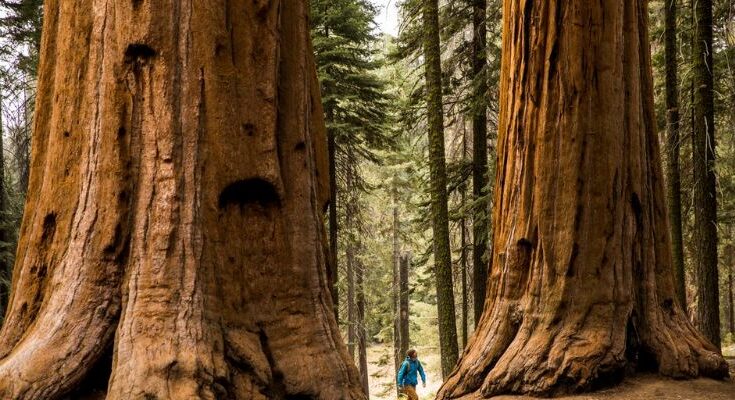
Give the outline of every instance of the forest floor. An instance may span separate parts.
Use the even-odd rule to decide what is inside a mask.
[[[678,381],[667,379],[654,375],[644,375],[626,379],[621,385],[591,394],[563,397],[558,399],[567,400],[735,400],[735,345],[724,349],[724,353],[731,365],[731,380],[726,382],[706,379],[702,379],[691,381]],[[393,373],[391,354],[391,344],[371,346],[368,350],[368,355],[370,383],[370,400],[396,400],[395,389],[395,377]],[[437,348],[433,346],[416,346],[417,351],[428,376],[428,384],[426,388],[418,387],[417,392],[422,400],[428,400],[433,399],[441,384],[439,356]],[[529,398],[521,396],[500,396],[493,399],[500,400],[520,400]]]
[[[368,368],[370,388],[370,400],[394,400],[397,398],[396,393],[396,380],[393,363],[392,354],[392,345],[378,345],[368,348]],[[419,357],[427,375],[427,388],[419,386],[417,392],[421,400],[433,400],[442,382],[441,378],[440,359],[437,348],[425,346],[416,346]]]

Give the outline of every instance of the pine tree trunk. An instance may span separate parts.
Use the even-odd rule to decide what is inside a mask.
[[[717,257],[717,210],[715,164],[715,136],[713,95],[712,20],[712,0],[698,0],[695,7],[695,34],[693,51],[694,107],[693,149],[694,188],[695,216],[694,233],[695,249],[694,260],[697,276],[697,322],[700,330],[715,346],[720,347],[719,294],[719,287]]]
[[[330,200],[329,205],[329,255],[328,272],[330,283],[330,291],[334,308],[334,313],[335,317],[339,322],[339,312],[338,307],[339,303],[339,299],[337,287],[338,277],[338,230],[337,201],[336,154],[336,141],[334,131],[327,131],[328,140],[329,176],[329,196]],[[333,115],[329,109],[325,113],[328,120],[333,120]]]
[[[735,305],[734,284],[733,267],[731,263],[728,267],[728,315],[729,319],[728,330],[731,335],[735,338]]]
[[[487,0],[471,0],[473,8],[473,84],[475,89],[474,98],[477,102],[472,124],[473,128],[473,197],[475,202],[486,194],[488,166],[487,113],[487,101],[488,91],[486,70],[487,64],[487,50],[486,46],[487,26]],[[477,203],[473,218],[473,283],[474,317],[476,327],[484,309],[486,294],[486,287],[488,263],[483,260],[488,248],[489,220],[487,209],[487,202]]]
[[[348,288],[347,287],[348,317],[348,352],[353,361],[355,358],[355,345],[357,342],[357,333],[356,328],[358,325],[355,300],[356,294],[355,270],[358,264],[355,253],[357,244],[355,240],[356,236],[352,234],[355,230],[355,217],[358,213],[356,194],[353,184],[353,175],[355,172],[353,168],[349,168],[346,172],[346,186],[348,190],[344,193],[347,197],[347,201],[345,201],[345,222],[344,227],[346,234],[345,239]]]
[[[9,285],[5,285],[10,279],[12,272],[12,262],[13,256],[12,241],[11,222],[9,216],[9,211],[6,187],[5,188],[4,134],[2,114],[3,112],[3,98],[0,92],[0,327],[2,324],[8,303],[9,295]]]
[[[351,243],[348,243],[346,250],[347,276],[347,294],[348,316],[347,320],[348,326],[348,352],[350,357],[354,359],[355,355],[356,331],[355,328],[357,323],[356,319],[355,302],[355,266],[354,251]]]
[[[18,192],[25,196],[28,190],[31,164],[30,149],[29,148],[32,136],[33,114],[30,106],[31,102],[30,96],[31,88],[27,87],[23,89],[24,93],[23,111],[24,115],[24,124],[19,134],[23,136],[20,140],[16,140],[17,146],[15,150],[15,157],[18,164],[18,181],[17,185]]]
[[[364,278],[364,265],[358,263],[356,268],[357,306],[358,347],[359,359],[359,368],[363,392],[369,399],[369,382],[367,366],[367,348],[366,337],[367,335],[365,323],[365,301]]]
[[[54,399],[74,391],[72,398],[83,398],[92,388],[102,390],[107,399],[259,399],[286,398],[365,399],[335,321],[329,289],[322,213],[329,199],[326,137],[308,27],[306,2],[232,0],[218,3],[196,0],[153,2],[46,1],[31,176],[7,320],[0,333],[0,399]]]
[[[668,152],[667,163],[667,183],[668,205],[673,256],[672,260],[677,293],[680,304],[687,305],[686,297],[682,225],[681,185],[680,170],[680,139],[679,128],[680,124],[679,101],[678,70],[677,19],[678,0],[667,0],[664,6],[665,10],[665,66],[666,74],[665,78],[667,118],[667,148]]]
[[[447,180],[445,153],[440,50],[438,0],[423,0],[424,48],[426,74],[427,107],[429,138],[429,151],[431,207],[433,234],[433,243],[437,297],[442,375],[447,376],[455,366],[458,355],[456,320],[454,300],[451,255],[449,235]]]
[[[588,390],[620,381],[627,369],[651,369],[669,377],[727,376],[727,365],[717,349],[692,327],[677,300],[672,271],[670,240],[655,119],[647,24],[648,13],[646,0],[589,2],[584,0],[534,2],[505,0],[498,159],[494,215],[493,267],[488,284],[488,306],[459,364],[440,391],[438,398],[486,398],[503,393],[558,394]]]
[[[460,254],[461,303],[461,343],[462,347],[466,346],[468,337],[468,319],[469,307],[468,303],[467,270],[467,240],[466,236],[467,229],[466,222],[466,218],[462,217],[460,220],[460,241],[461,245]],[[461,208],[464,209],[466,202],[466,187],[460,187],[461,195]]]
[[[403,359],[403,354],[401,350],[400,310],[400,299],[399,250],[399,235],[400,229],[397,189],[395,181],[397,177],[394,177],[393,198],[393,222],[392,226],[393,244],[393,255],[392,259],[393,265],[393,283],[392,288],[393,320],[393,337],[394,359],[394,367],[397,374]]]
[[[727,255],[727,269],[728,273],[727,278],[727,297],[726,301],[727,303],[726,312],[728,320],[728,332],[735,337],[735,300],[733,297],[733,284],[734,286],[733,277],[733,262],[735,262],[735,247],[728,245],[725,250]]]
[[[462,348],[467,345],[469,318],[468,290],[467,279],[468,259],[467,220],[466,210],[467,200],[467,185],[463,182],[459,188],[460,196],[460,208],[462,215],[460,219],[460,276],[461,282],[460,286],[461,290],[461,344]],[[466,125],[463,120],[462,125],[462,165],[467,165],[468,161],[468,142]]]
[[[400,264],[400,336],[400,345],[399,354],[406,356],[409,349],[410,343],[409,320],[409,298],[410,294],[409,289],[409,276],[410,256],[406,254],[401,257]]]

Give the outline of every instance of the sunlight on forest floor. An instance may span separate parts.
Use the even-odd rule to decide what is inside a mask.
[[[735,358],[735,344],[732,345],[724,348],[723,349],[723,355],[726,357],[731,357]]]
[[[376,345],[368,348],[368,367],[370,386],[370,400],[394,400],[397,398],[396,393],[396,377],[393,370],[392,355],[392,344],[386,344],[384,345]],[[440,359],[437,348],[425,346],[416,346],[420,359],[427,375],[427,387],[424,388],[419,385],[417,392],[421,400],[433,400],[441,384],[441,378]]]
[[[735,399],[735,379],[728,382],[722,382],[706,379],[691,381],[678,381],[662,379],[655,376],[644,376],[626,380],[622,385],[593,394],[564,397],[558,399],[583,400],[730,400]],[[396,400],[395,389],[395,376],[392,370],[391,356],[392,344],[373,345],[368,350],[368,355],[370,383],[370,400]],[[437,348],[430,346],[417,346],[423,364],[427,372],[428,383],[427,388],[418,387],[418,392],[421,400],[428,400],[433,399],[441,384],[440,375],[440,362]],[[734,358],[731,363],[735,374],[735,345],[722,349],[725,356]],[[509,396],[501,396],[494,399],[501,400],[525,399],[529,397]]]

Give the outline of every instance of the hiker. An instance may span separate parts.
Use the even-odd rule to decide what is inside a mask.
[[[426,387],[426,377],[421,363],[418,359],[416,350],[412,349],[407,352],[406,360],[402,364],[398,373],[397,382],[399,391],[408,396],[408,400],[420,400],[415,389],[418,384],[417,372],[421,376],[423,387]]]

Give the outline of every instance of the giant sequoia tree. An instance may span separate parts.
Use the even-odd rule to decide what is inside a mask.
[[[333,316],[325,264],[324,230],[320,216],[328,200],[325,134],[308,28],[306,1],[193,0],[154,2],[132,1],[46,0],[31,178],[6,323],[0,333],[0,399],[55,399],[75,390],[74,399],[95,388],[111,399],[170,399],[363,398],[358,376],[347,355]]]
[[[717,349],[693,328],[679,304],[672,275],[670,243],[659,150],[654,117],[646,0],[589,2],[585,0],[532,2],[505,1],[498,173],[495,198],[492,272],[488,282],[488,304],[476,332],[458,365],[439,393],[439,398],[486,397],[505,392],[548,394],[591,389],[620,380],[627,369],[644,368],[677,378],[727,375],[727,366]]]

